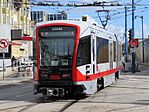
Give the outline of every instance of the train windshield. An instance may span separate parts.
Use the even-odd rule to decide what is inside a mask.
[[[74,48],[74,43],[75,39],[76,29],[73,27],[64,27],[57,26],[59,27],[55,27],[51,26],[53,27],[49,27],[41,28],[39,31],[39,40],[40,54],[41,66],[71,66],[72,64],[72,60]]]

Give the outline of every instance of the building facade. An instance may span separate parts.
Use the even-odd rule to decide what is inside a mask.
[[[63,12],[61,13],[53,13],[55,14],[51,13],[48,13],[44,11],[31,11],[31,20],[35,22],[34,23],[46,21],[60,20],[67,20],[67,14]]]
[[[12,29],[22,29],[22,34],[26,34],[30,35],[31,21],[29,11],[29,0],[0,0],[0,24],[8,24],[10,25]]]
[[[0,24],[5,24],[10,26],[11,28],[11,42],[13,43],[17,42],[18,44],[13,45],[13,44],[8,46],[11,47],[11,50],[9,50],[9,54],[11,54],[7,57],[11,59],[12,56],[14,56],[18,58],[23,56],[27,54],[28,54],[28,56],[33,55],[29,52],[32,52],[32,47],[29,51],[28,49],[26,54],[26,51],[22,52],[22,49],[20,49],[26,47],[26,45],[29,45],[33,42],[31,41],[26,41],[21,39],[22,36],[25,35],[30,36],[32,32],[31,27],[31,21],[29,9],[30,8],[29,1],[30,0],[0,0]],[[26,43],[27,44],[22,44],[22,43]],[[14,31],[15,29],[15,33]],[[1,53],[0,55],[1,56]],[[1,58],[3,57],[0,57]]]
[[[144,43],[144,61],[145,63],[149,63],[149,39],[147,38],[145,38]],[[137,61],[142,62],[143,62],[143,56],[142,52],[143,54],[142,47],[142,38],[141,41],[140,40],[139,45],[136,51],[137,57]]]
[[[64,12],[64,14],[49,14],[47,15],[47,19],[48,21],[59,20],[67,20],[67,16]]]
[[[47,21],[47,14],[49,13],[42,11],[31,11],[31,20],[35,22],[34,23],[45,21]]]

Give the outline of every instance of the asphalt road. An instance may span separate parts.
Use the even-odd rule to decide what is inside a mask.
[[[46,99],[39,94],[40,95],[34,95],[33,92],[33,81],[31,80],[28,81],[22,82],[17,82],[12,84],[6,85],[1,85],[0,88],[0,112],[45,112],[45,111],[49,112],[58,111],[60,112],[64,110],[67,106],[71,105],[77,101],[74,99],[62,99],[50,98],[46,98]]]

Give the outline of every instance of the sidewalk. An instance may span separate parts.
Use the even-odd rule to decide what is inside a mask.
[[[5,71],[4,72],[4,80],[3,77],[3,71],[0,71],[0,86],[5,85],[11,84],[15,84],[23,81],[27,81],[33,79],[33,77],[34,76],[30,75],[24,77],[18,76],[18,67],[14,67],[14,69],[11,67],[7,67]]]
[[[12,76],[18,73],[17,67],[14,67],[14,71],[12,67],[7,67],[5,71],[4,72],[4,77],[3,75],[3,71],[1,69],[0,74],[0,80],[3,80],[3,76],[5,80],[6,77]]]
[[[140,72],[133,73],[131,72],[122,72],[122,74],[119,80],[117,80],[116,84],[110,85],[109,87],[105,88],[91,96],[92,97],[89,97],[80,101],[80,100],[67,109],[65,112],[149,112],[149,65],[145,64],[140,64],[139,66]]]
[[[134,72],[136,73],[128,72],[122,72],[123,75],[130,75],[143,76],[149,76],[149,63],[139,63],[139,68],[138,66],[139,70],[139,71]]]

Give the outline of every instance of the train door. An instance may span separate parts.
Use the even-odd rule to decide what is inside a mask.
[[[110,69],[113,69],[113,41],[111,40],[109,41],[109,45],[110,49],[109,47],[109,52],[110,60],[109,58]]]
[[[92,94],[96,92],[97,90],[97,81],[95,80],[90,80],[88,79],[93,79],[89,76],[91,76],[96,73],[96,36],[94,32],[91,32],[91,34],[88,39],[86,46],[83,46],[87,49],[82,50],[81,54],[82,52],[84,56],[84,54],[83,52],[87,52],[85,53],[89,55],[88,58],[89,56],[88,60],[89,58],[88,64],[87,62],[85,66],[84,65],[80,67],[77,68],[82,72],[82,74],[84,73],[81,71],[84,71],[83,66],[85,67],[86,76],[86,80],[88,80],[83,82],[84,85],[86,89],[84,92],[88,94]],[[85,57],[84,59],[86,59]]]
[[[96,72],[96,36],[94,32],[92,32],[91,35],[91,62],[93,74],[97,73]]]
[[[90,44],[90,49],[91,53],[90,51],[91,55],[90,53],[91,57],[91,64],[86,66],[86,74],[87,76],[85,77],[89,77],[89,75],[97,73],[96,72],[96,43],[95,45],[96,41],[96,37],[94,32],[91,33]]]

